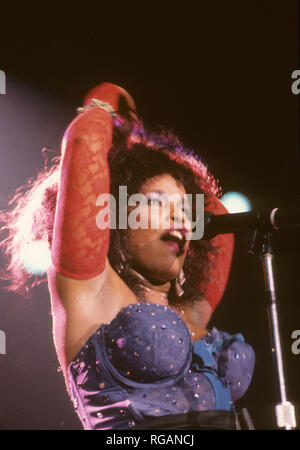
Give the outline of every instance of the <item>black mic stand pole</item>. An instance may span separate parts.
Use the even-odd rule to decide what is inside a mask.
[[[285,379],[281,345],[278,312],[278,302],[276,294],[275,284],[272,264],[274,255],[273,246],[273,232],[256,228],[254,232],[249,253],[258,255],[262,261],[265,283],[265,288],[267,303],[267,310],[271,347],[277,394],[280,400],[275,407],[275,411],[277,422],[277,427],[289,430],[296,428],[296,424],[295,409],[293,404],[287,400]]]
[[[285,379],[281,346],[279,323],[278,307],[272,263],[274,255],[273,246],[273,236],[274,230],[280,230],[281,228],[300,227],[300,210],[287,212],[277,208],[270,211],[262,212],[256,211],[242,213],[219,215],[215,216],[211,213],[205,213],[206,219],[206,229],[204,232],[204,239],[210,239],[217,234],[235,233],[235,232],[249,229],[253,231],[253,235],[249,253],[258,255],[262,262],[265,281],[265,288],[267,303],[267,310],[269,330],[276,387],[278,396],[280,401],[275,405],[275,411],[278,427],[290,430],[296,427],[295,409],[292,403],[287,400]]]

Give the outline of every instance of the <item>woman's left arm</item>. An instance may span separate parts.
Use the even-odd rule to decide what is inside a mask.
[[[195,333],[204,335],[208,324],[214,311],[221,300],[226,287],[230,272],[234,248],[234,234],[223,234],[217,235],[210,240],[211,244],[216,251],[209,254],[209,258],[214,259],[214,267],[210,273],[210,280],[207,286],[199,285],[199,290],[204,291],[204,294],[200,300],[195,302],[193,306],[185,308],[185,313],[187,321],[196,329]],[[215,215],[228,214],[227,210],[220,200],[215,195],[205,195],[205,211]]]

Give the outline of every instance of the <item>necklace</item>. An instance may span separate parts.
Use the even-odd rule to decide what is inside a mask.
[[[160,289],[155,286],[151,285],[150,282],[139,273],[134,270],[135,269],[130,268],[130,271],[142,281],[142,283],[138,283],[139,286],[144,289],[148,292],[154,291],[159,292],[160,295],[165,299],[167,299],[168,293],[166,292],[161,291]]]
[[[157,289],[151,289],[148,287],[141,284],[138,285],[143,288],[147,291],[150,292],[154,290],[154,291],[158,292],[163,296],[161,297],[167,298],[167,293],[160,291]]]
[[[141,283],[138,283],[139,286],[144,289],[148,292],[155,291],[159,292],[163,299],[167,301],[168,293],[164,292],[154,286],[150,284],[150,282],[139,273],[134,270],[134,269],[130,268],[130,271],[141,280]],[[174,308],[181,316],[185,323],[189,331],[192,338],[196,337],[195,336],[195,333],[191,328],[189,324],[190,323],[187,318],[184,309],[181,307],[174,307]]]
[[[186,324],[193,339],[194,335],[195,337],[195,332],[191,330],[190,326],[187,324],[189,323],[186,316],[185,312],[183,308],[179,309],[181,310],[178,309],[178,310],[181,314],[184,320],[184,321]]]

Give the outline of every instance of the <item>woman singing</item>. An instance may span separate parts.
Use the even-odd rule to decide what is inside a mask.
[[[2,216],[9,234],[2,244],[10,260],[8,271],[11,282],[10,288],[20,292],[28,287],[30,275],[22,267],[22,250],[28,243],[28,229],[31,241],[45,241],[51,256],[47,277],[52,306],[54,343],[70,397],[85,429],[130,429],[159,417],[208,411],[233,411],[235,401],[243,395],[249,386],[254,368],[254,352],[240,334],[232,335],[207,326],[211,316],[222,296],[227,282],[233,251],[233,235],[219,235],[209,241],[192,238],[191,218],[195,214],[193,203],[189,212],[182,207],[186,194],[204,194],[205,209],[215,214],[227,213],[217,196],[221,193],[217,182],[200,159],[182,145],[174,135],[164,132],[155,134],[147,132],[137,117],[133,100],[125,90],[105,82],[92,90],[85,99],[84,106],[64,134],[60,157],[56,158],[50,171],[43,171],[23,196],[15,195],[15,209]],[[129,217],[137,208],[129,202],[120,202],[120,187],[126,187],[126,200],[138,193],[144,200],[139,206],[138,220],[146,222],[148,227],[121,226],[119,217]],[[99,200],[108,193],[116,200],[115,220],[110,209],[110,227],[99,227],[104,204]],[[23,233],[24,214],[32,206],[31,223],[26,222],[26,239]],[[156,218],[158,226],[152,228],[148,218]],[[170,199],[167,209],[163,199]]]

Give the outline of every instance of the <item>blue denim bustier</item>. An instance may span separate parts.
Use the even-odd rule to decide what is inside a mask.
[[[110,324],[104,324],[93,334],[68,367],[69,385],[75,408],[85,429],[128,429],[137,423],[165,415],[207,410],[232,410],[234,402],[242,396],[248,388],[254,371],[255,357],[252,347],[245,343],[241,334],[231,335],[214,328],[200,340],[193,342],[186,324],[174,310],[166,306],[149,303],[136,303],[127,306],[120,311]]]

